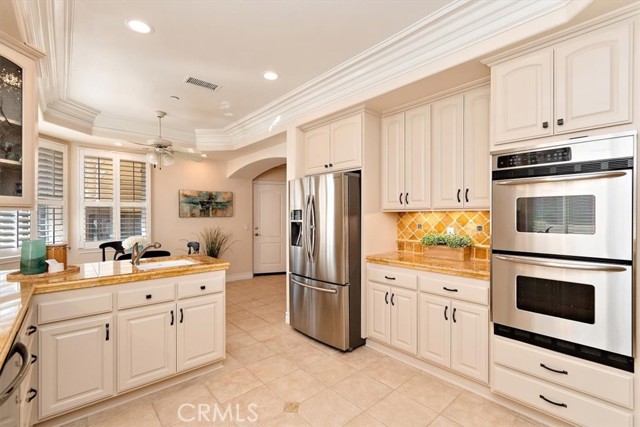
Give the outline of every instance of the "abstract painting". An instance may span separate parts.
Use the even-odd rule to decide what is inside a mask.
[[[233,192],[206,191],[188,190],[179,190],[179,218],[210,217],[233,217]]]

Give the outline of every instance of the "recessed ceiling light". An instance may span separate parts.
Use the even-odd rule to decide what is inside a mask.
[[[200,155],[203,159],[204,158],[208,157],[208,155],[204,153]]]
[[[262,74],[263,78],[264,78],[268,80],[275,80],[279,77],[277,73],[273,71],[266,71]]]
[[[116,146],[121,147],[123,146],[123,143],[121,142],[114,142],[115,147]]]
[[[223,115],[226,117],[233,117],[234,115],[233,113],[229,112],[225,112]]]
[[[129,19],[125,21],[127,27],[131,30],[138,33],[143,34],[148,34],[152,32],[153,28],[148,24],[143,21],[136,19]]]
[[[221,102],[220,103],[220,107],[218,107],[222,110],[229,109],[230,107],[230,102],[228,101],[223,101]]]

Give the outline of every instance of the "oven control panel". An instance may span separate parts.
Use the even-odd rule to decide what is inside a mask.
[[[563,147],[561,148],[557,148],[539,151],[514,154],[499,156],[497,164],[498,169],[543,164],[571,161],[571,147]]]

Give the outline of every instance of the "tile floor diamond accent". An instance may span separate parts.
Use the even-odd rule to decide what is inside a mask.
[[[442,427],[538,427],[536,423],[505,408],[449,384],[369,348],[361,347],[349,353],[344,353],[309,338],[284,323],[285,299],[285,276],[259,276],[253,279],[227,283],[228,300],[227,355],[222,367],[193,379],[74,422],[66,427],[306,427],[311,426],[390,427],[417,426]],[[182,422],[178,417],[177,408],[183,403],[215,405],[223,412],[231,407],[225,419],[204,419]],[[249,404],[255,404],[258,420],[252,420]],[[462,213],[454,215],[459,222]]]

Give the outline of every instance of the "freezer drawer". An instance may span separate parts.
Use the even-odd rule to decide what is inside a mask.
[[[290,306],[290,323],[295,329],[315,339],[342,350],[350,349],[349,336],[349,286],[334,285],[291,275],[289,284]]]

